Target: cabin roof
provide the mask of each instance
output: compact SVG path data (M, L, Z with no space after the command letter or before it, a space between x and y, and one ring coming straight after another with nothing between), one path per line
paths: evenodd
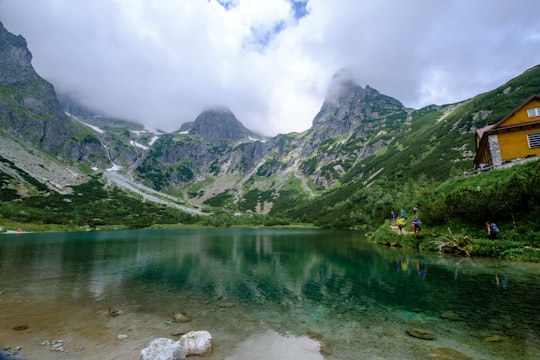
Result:
M495 125L493 123L492 125L488 125L479 129L477 129L476 133L479 138L482 138L483 134L488 131L494 128Z
M540 101L540 95L537 94L532 96L526 100L503 118L500 120L492 124L479 129L478 128L476 132L477 136L481 139L485 133L494 133L498 131L496 130L503 129L507 129L519 127L523 126L521 124L506 126L501 126L504 122L513 116L530 102L534 100ZM540 121L535 121L526 123L529 125L537 125Z

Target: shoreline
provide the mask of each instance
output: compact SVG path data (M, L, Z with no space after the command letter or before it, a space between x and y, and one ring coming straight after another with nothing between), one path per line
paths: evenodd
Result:
M519 262L540 263L540 249L528 245L521 241L504 239L504 237L498 238L496 240L465 235L451 232L450 228L430 228L427 232L424 228L421 233L413 233L405 229L401 233L386 222L368 236L369 241L375 244L384 246L397 247L419 251L424 251L432 253L439 253L466 258L471 257L496 259ZM444 251L442 245L449 245L446 249L455 251Z

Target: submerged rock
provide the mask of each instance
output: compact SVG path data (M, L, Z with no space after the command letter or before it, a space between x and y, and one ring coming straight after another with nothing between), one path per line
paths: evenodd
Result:
M445 320L456 321L462 320L461 319L461 317L457 314L451 311L446 311L441 314L441 318Z
M324 355L331 355L333 351L332 352L332 348L330 344L323 340L323 334L320 333L315 331L307 330L307 335L310 339L315 340L319 347L319 352Z
M47 346L51 348L49 349L52 351L60 352L64 352L65 350L63 340L59 339L57 340L48 340L44 341L39 345L43 346Z
M222 302L218 304L218 307L221 309L232 308L236 306L236 304L231 302Z
M472 358L456 350L448 348L434 348L429 355L431 357L444 360L472 360Z
M324 337L323 336L322 334L315 331L308 330L307 332L307 336L312 339L319 340L320 340Z
M175 323L180 323L191 322L192 320L193 319L184 312L174 312L172 315L173 319Z
M12 328L15 331L21 331L26 330L30 327L26 325L19 325Z
M406 330L406 333L410 336L421 339L427 340L431 340L435 339L435 338L434 334L433 334L427 330L418 328L411 328Z
M492 335L494 336L489 336L483 339L485 340L482 341L487 342L493 343L496 342L502 342L504 340L503 337L502 337L498 335Z
M324 355L332 355L333 352L332 347L330 344L324 341L319 341L320 348L319 352Z
M172 336L179 337L187 333L185 332L187 331L180 329L172 329L169 334Z

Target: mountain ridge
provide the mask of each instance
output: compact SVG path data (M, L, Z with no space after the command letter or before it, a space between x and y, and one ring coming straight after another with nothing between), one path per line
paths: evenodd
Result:
M321 212L324 208L345 206L330 196L340 192L345 195L384 179L399 184L425 175L441 182L472 167L474 153L474 132L484 121L494 122L534 93L540 92L540 66L533 67L494 90L454 104L432 105L419 109L406 108L399 100L383 94L368 85L362 87L350 79L344 71L337 73L311 128L301 133L280 134L273 137L263 137L246 128L227 107L213 108L201 112L193 122L185 123L175 132L152 131L128 120L110 119L55 94L54 88L31 69L31 55L23 38L10 36L3 27L0 32L2 59L16 64L7 68L15 74L0 74L0 78L10 79L10 84L0 84L0 137L24 143L24 152L42 154L58 164L76 166L81 174L99 175L112 168L128 180L178 198L182 202L210 212L280 214L293 207L306 209L316 199L325 200L327 205L315 207ZM39 180L47 176L35 175Z

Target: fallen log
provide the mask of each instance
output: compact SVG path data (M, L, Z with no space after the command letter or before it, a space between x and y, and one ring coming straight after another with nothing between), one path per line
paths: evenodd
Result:
M453 234L450 228L448 228L449 235L451 240L449 241L433 241L431 242L437 244L439 252L444 253L460 254L464 254L468 257L470 257L470 251L471 243L467 236L464 236L463 240L458 240Z

